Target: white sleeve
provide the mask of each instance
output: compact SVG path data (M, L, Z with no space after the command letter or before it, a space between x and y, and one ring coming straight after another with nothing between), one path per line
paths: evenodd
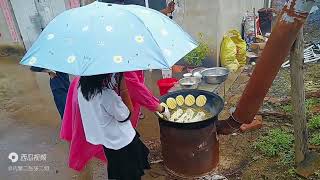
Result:
M122 100L120 96L119 96L114 92L107 98L103 99L103 101L108 101L108 107L105 107L108 113L112 116L118 121L120 122L124 121L129 120L130 116L130 112L129 110Z

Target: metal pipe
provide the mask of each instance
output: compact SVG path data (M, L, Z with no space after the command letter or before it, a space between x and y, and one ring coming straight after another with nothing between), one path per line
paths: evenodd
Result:
M289 1L282 10L275 26L263 52L255 68L251 77L241 98L233 115L234 118L239 122L248 124L252 122L261 105L279 70L286 57L288 56L289 51L296 39L299 32L307 18L311 9L315 4L316 0L289 0Z

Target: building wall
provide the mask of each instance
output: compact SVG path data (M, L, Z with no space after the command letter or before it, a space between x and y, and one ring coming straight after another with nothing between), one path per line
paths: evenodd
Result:
M0 0L0 43L5 44L17 42L24 45L28 49L36 39L41 32L40 19L39 13L37 11L33 0ZM42 0L42 2L46 2L52 13L52 18L60 13L66 9L72 8L80 6L80 0Z
M247 11L253 11L253 7L257 10L264 7L265 3L265 0L196 0L176 0L177 6L177 10L174 14L174 19L189 33L196 38L198 33L204 33L209 42L209 43L213 50L212 58L216 65L219 60L220 45L224 34L230 29L236 29L240 31L241 27L241 23L244 15Z
M8 28L4 14L2 8L0 11L0 42L3 43L7 43L12 42L12 39L9 32L9 28Z
M19 42L21 43L20 33L15 20L10 2L7 0L0 0L0 43L3 44L9 44Z
M64 0L42 0L40 1L43 6L44 9L41 15L35 4L35 0L24 0L22 4L22 0L11 0L11 4L22 36L24 44L27 50L28 49L29 49L35 40L37 39L41 32L42 25L41 16L48 21L65 10L66 9ZM45 14L46 16L43 15Z

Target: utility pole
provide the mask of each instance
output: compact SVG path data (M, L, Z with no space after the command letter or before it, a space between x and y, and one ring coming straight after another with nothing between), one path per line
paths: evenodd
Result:
M305 158L306 154L308 151L308 136L306 116L305 98L304 77L303 63L304 61L304 48L303 27L299 33L290 53L290 63L291 85L291 92L293 111L292 113L293 117L294 132L295 140L295 161L297 164L302 162Z

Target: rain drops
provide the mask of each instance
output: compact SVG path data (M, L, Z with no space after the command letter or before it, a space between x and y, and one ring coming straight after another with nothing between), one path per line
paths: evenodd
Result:
M139 36L135 36L135 41L138 43L143 43L144 41L144 37L140 35Z
M114 56L113 59L114 62L118 64L123 62L123 57L121 56Z
M82 29L83 32L85 32L89 30L89 26L84 26Z
M74 63L76 60L76 56L72 55L67 58L67 62L70 64Z
M113 29L112 26L106 26L106 28L105 28L107 32L112 32Z
M29 65L33 65L37 62L37 58L36 57L32 57L28 63Z
M56 36L53 34L48 34L47 39L48 40L50 40L54 38Z

